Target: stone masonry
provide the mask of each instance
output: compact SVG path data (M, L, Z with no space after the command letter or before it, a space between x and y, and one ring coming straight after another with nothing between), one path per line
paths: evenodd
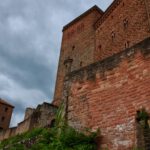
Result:
M54 98L53 105L60 105L61 102L65 102L66 106L66 117L69 124L70 125L80 130L86 127L91 128L94 130L100 128L102 136L101 147L108 148L111 150L129 150L138 145L136 115L138 110L144 107L149 114L150 112L150 0L114 0L114 1L105 12L104 12L96 6L93 7L74 20L63 28L63 35L59 63Z
M107 57L112 55L132 46L150 36L150 4L149 0L115 0L108 8L108 9L104 12L96 6L93 7L74 20L68 24L63 28L63 34L60 55L58 70L55 90L54 99L53 103L57 105L61 103L62 94L63 88L64 76L69 71L73 71L81 68L97 61L102 60Z
M42 104L37 106L37 108L27 108L25 113L25 117L23 121L17 124L19 125L16 127L9 128L0 132L0 141L8 138L25 132L28 131L32 130L34 128L46 127L49 126L55 117L56 111L57 111L57 107L51 104L45 102Z
M0 130L7 129L9 128L11 118L14 107L15 106L13 106L4 100L0 98Z

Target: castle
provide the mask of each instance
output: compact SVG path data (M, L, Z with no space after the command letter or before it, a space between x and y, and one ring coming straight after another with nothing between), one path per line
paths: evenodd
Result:
M128 150L135 146L141 146L139 143L137 124L136 119L137 111L144 107L149 114L150 112L150 0L115 0L104 13L97 5L93 7L75 19L64 27L57 76L54 98L53 104L59 106L63 101L65 104L65 109L66 111L65 116L69 124L79 130L85 127L90 128L93 130L100 128L103 138L101 142L103 147L107 147L112 150Z
M46 126L46 120L52 121L58 106L62 103L65 104L65 117L69 125L81 131L84 127L96 130L100 128L102 137L100 141L102 147L112 150L130 150L136 146L144 146L150 143L150 131L148 131L149 136L144 137L143 133L136 119L137 113L142 107L150 114L150 0L115 0L104 13L98 6L94 6L68 24L63 29L63 33L61 49L55 89L53 104L45 104L38 106L35 110L28 108L26 111L24 121L18 124L18 127L1 132L0 136L0 140L4 139L22 132L29 130L35 126ZM41 115L36 116L38 111Z

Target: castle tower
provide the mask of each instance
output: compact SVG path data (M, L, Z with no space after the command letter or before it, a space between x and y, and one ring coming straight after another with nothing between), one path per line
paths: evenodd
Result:
M7 102L3 100L0 98L0 130L8 129L9 127L12 114L12 113L14 106L13 106Z
M61 102L63 88L64 76L70 71L77 70L92 63L102 60L128 48L136 44L150 36L150 0L114 0L112 4L108 8L105 12L101 10L96 6L93 7L74 20L68 24L63 28L63 35L60 56L55 89L54 99L53 103L57 105Z
M55 90L54 99L54 104L56 104L56 105L60 103L62 97L62 93L64 77L68 72L76 70L89 64L93 62L95 45L95 31L94 26L93 26L98 19L103 15L103 11L101 10L96 6L95 6L90 9L65 26L64 25L63 31L63 35L61 49L59 63L57 77Z

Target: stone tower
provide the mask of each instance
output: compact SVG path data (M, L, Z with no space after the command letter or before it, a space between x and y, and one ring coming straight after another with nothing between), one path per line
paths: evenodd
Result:
M63 35L61 49L60 55L59 62L57 77L55 90L54 99L54 104L58 105L60 103L62 95L64 77L68 72L73 71L92 63L94 58L95 42L95 30L93 25L94 25L99 18L103 15L103 11L96 6L95 6L90 9L65 26L64 25L63 31Z
M13 106L7 102L3 100L0 98L0 130L4 130L9 128L11 118L12 114L12 113L14 106Z

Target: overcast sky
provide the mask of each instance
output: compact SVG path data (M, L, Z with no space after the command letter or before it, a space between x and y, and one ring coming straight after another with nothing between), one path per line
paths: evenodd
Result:
M63 26L88 9L94 5L98 5L104 11L110 4L114 0L0 0L0 97L6 100L15 106L15 108L11 122L11 126L15 126L19 122L23 120L24 115L24 111L26 107L36 107L39 103L43 103L44 101L51 102L53 95L56 73L58 62L59 54L61 43L62 30Z

